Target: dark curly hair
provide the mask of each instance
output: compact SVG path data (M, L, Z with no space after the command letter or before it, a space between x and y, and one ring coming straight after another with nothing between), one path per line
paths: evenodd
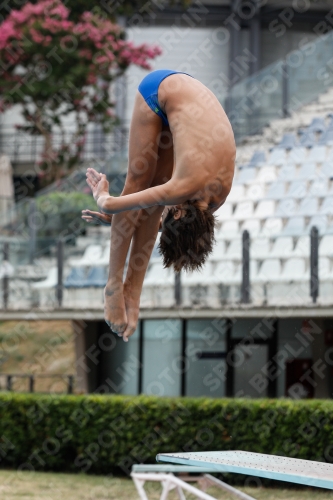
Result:
M212 251L215 240L214 234L215 222L215 217L210 211L200 209L195 201L189 200L182 207L185 211L185 215L177 220L174 219L175 209L171 208L168 213L163 223L159 247L163 260L164 267L174 266L174 270L178 272L183 269L186 271L193 271L202 268L208 256Z

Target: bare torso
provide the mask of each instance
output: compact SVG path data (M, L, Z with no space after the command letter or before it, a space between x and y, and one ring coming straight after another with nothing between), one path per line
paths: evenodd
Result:
M231 188L234 172L236 149L233 132L227 116L216 97L210 90L197 80L187 75L181 74L174 74L162 81L159 88L158 99L161 106L168 118L170 128L173 138L175 162L173 177L180 179L189 179L193 186L193 193L192 199L200 199L207 203L209 207L214 210L223 204Z

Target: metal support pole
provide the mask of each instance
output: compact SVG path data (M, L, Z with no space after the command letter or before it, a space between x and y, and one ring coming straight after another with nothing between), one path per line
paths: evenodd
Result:
M35 199L31 199L29 205L29 214L28 218L29 232L30 239L29 240L29 263L32 264L33 262L36 250L36 203Z
M139 320L139 356L138 377L138 394L140 395L143 391L143 366L144 358L143 360L144 352L143 354L144 344L144 320L140 319L142 320Z
M30 375L29 378L29 392L32 393L34 392L34 375Z
M239 73L240 70L237 64L237 59L235 59L239 56L240 48L240 43L241 23L238 15L235 11L232 15L233 17L233 22L231 23L229 28L230 32L230 41L229 64L229 88L232 88L242 77Z
M62 239L59 239L57 243L57 260L58 276L58 280L56 292L56 296L59 308L60 307L62 307L63 297L63 271L64 249L64 243Z
M289 79L288 66L285 58L282 65L282 114L283 118L287 118L290 114L289 109Z
M180 306L182 302L182 296L181 277L181 273L179 272L175 272L175 304L178 306Z
M12 375L8 375L7 378L7 391L11 391L12 389Z
M260 9L259 7L257 12L254 16L251 21L250 28L250 50L252 55L254 56L255 60L251 62L250 69L250 74L252 75L260 70L261 62L261 22L259 13Z
M319 232L316 226L312 226L310 234L310 294L312 298L313 303L316 303L319 292L319 281L318 260L319 238Z
M73 375L69 375L68 378L68 394L72 394L73 393L74 381L74 377Z
M234 379L234 366L232 352L234 347L232 337L232 321L229 317L226 321L226 339L227 349L226 366L225 387L225 391L226 397L233 397Z
M242 235L242 273L241 296L241 303L250 303L250 238L249 231L245 230Z
M3 280L3 305L4 309L7 309L8 305L9 297L9 279L8 275L6 271L7 266L6 265L9 261L9 244L8 242L4 242L3 247L3 262L5 273L4 271Z

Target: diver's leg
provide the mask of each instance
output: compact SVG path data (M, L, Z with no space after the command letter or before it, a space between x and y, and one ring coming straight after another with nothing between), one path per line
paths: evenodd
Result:
M129 138L129 148L128 171L122 195L130 194L146 189L151 186L155 173L158 154L159 139L162 128L162 121L147 105L141 94L137 92L133 114L131 122ZM127 321L123 291L123 280L124 268L130 243L137 224L139 210L114 214L111 227L110 262L108 279L104 293L105 320L114 332L118 333L126 330Z
M164 207L158 206L147 209L142 209L139 214L138 221L133 237L129 262L124 287L124 293L127 317L127 327L123 336L126 341L135 331L139 315L140 297L144 279L159 228L160 220ZM157 163L155 176L152 185L160 185L166 182L171 178L174 164L174 157L171 131L165 131L169 136L166 148L164 140L167 136L161 137L160 147L158 152L159 156Z

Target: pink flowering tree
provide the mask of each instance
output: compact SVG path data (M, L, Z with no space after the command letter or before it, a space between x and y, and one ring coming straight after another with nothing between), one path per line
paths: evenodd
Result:
M69 11L60 0L41 0L35 4L28 3L19 11L13 10L0 27L0 112L4 112L14 105L20 104L25 123L18 128L30 134L44 136L44 150L39 166L42 174L48 183L70 172L79 162L84 146L88 123L99 123L105 132L109 132L117 122L110 93L110 83L124 73L131 64L150 70L149 61L161 53L158 47L144 44L137 46L125 40L123 29L109 20L87 12L83 13L77 23L69 19ZM70 135L63 122L69 115L74 122L76 130ZM53 136L54 131L61 138L56 145Z

